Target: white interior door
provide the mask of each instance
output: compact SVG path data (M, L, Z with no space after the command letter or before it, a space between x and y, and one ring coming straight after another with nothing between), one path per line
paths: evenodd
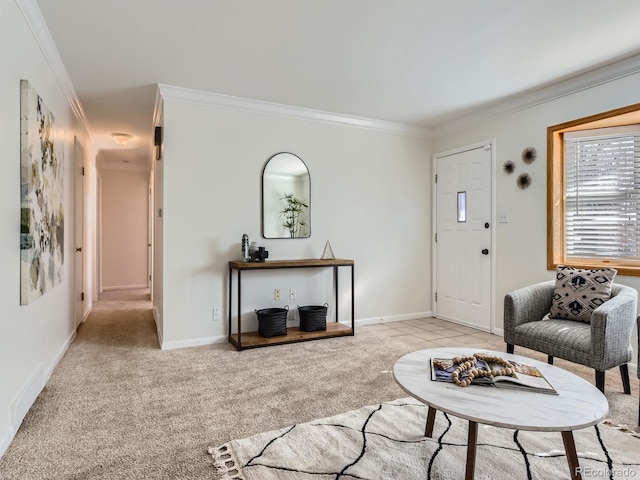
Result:
M149 282L148 284L150 291L151 299L153 302L153 260L154 256L153 251L153 239L154 231L153 227L154 213L153 189L154 181L154 174L151 170L149 178L148 214L148 260L148 278Z
M74 296L75 300L74 304L76 327L80 325L84 318L84 264L85 260L84 243L84 150L75 137L74 144L75 193L75 271L74 275L75 291Z
M436 241L435 245L436 277L436 299L434 311L438 317L487 331L491 330L491 289L492 207L491 203L492 153L492 144L488 144L436 157Z

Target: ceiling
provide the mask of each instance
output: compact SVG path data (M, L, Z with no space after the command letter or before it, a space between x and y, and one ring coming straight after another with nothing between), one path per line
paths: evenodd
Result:
M640 3L636 0L536 0L528 3L511 0L179 0L36 0L83 108L93 136L105 161L147 164L152 138L156 83L288 105L431 128L493 104L640 53ZM134 140L124 148L114 144L110 136L113 131L133 134Z

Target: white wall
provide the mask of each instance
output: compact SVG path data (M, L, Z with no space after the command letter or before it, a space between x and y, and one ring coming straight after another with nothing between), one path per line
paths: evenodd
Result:
M73 138L77 134L88 153L94 148L88 137L78 126L66 97L17 5L13 0L0 0L0 56L3 60L0 82L0 148L3 173L0 177L0 240L0 302L3 310L0 319L0 455L5 451L18 428L24 414L43 386L75 335L75 324L73 312L74 274L74 195ZM28 79L55 116L57 124L64 129L64 181L65 236L63 281L44 295L27 306L20 306L20 252L18 243L20 224L20 79Z
M639 102L638 89L640 82L640 73L621 78L529 107L512 113L489 119L483 119L458 131L434 139L434 152L441 152L471 144L490 138L497 138L497 190L496 194L497 212L508 212L510 223L498 223L496 233L496 323L501 329L503 324L503 300L506 293L518 287L554 278L553 272L547 270L546 249L547 216L546 209L547 127L629 105ZM520 158L521 151L530 145L537 149L538 157L532 164L526 165ZM617 276L615 282L640 289L640 276ZM533 184L523 191L516 186L516 177L523 172L530 173ZM508 159L516 164L515 173L508 175L502 171L502 166Z
M240 260L240 243L243 232L269 250L269 259L320 258L326 241L330 240L336 256L355 259L355 301L356 319L407 318L418 317L430 311L431 273L430 243L431 189L430 185L431 155L430 140L407 135L180 101L164 96L164 216L163 221L164 247L163 332L164 348L213 341L226 335L228 260ZM276 152L296 153L308 165L311 179L311 237L306 239L264 240L260 234L261 172L265 162ZM255 319L254 309L287 304L293 306L327 301L328 291L318 291L316 274L289 276L292 272L278 271L248 279L243 288L243 312L249 328L256 328L248 322ZM273 300L273 288L297 288L298 298L291 302L285 294L279 303ZM223 321L211 322L213 307L221 308Z
M149 173L145 171L110 169L100 169L101 185L101 256L102 290L130 288L140 288L148 286L148 227Z

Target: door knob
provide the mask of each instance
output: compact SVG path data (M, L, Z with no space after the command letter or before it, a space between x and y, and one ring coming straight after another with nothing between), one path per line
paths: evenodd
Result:
M76 247L76 252L82 252L82 247Z
M489 250L485 248L486 249L483 249L481 253L484 255L488 255L489 251Z

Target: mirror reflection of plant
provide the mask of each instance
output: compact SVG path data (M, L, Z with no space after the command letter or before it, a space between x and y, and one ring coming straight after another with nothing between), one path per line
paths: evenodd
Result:
M301 216L305 208L308 208L308 203L306 199L299 200L301 199L296 198L294 194L290 194L285 192L284 196L280 199L285 201L285 208L279 213L284 219L282 226L287 229L291 238L295 238L303 235L304 231L300 228L307 225Z

